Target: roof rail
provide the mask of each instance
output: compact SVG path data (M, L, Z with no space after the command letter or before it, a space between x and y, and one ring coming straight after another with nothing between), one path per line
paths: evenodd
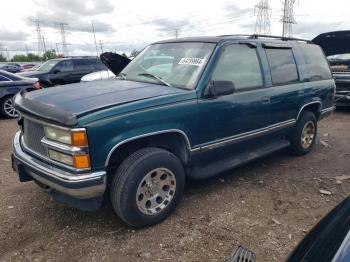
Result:
M97 58L97 56L65 56L62 58L79 58L77 59L82 58Z
M256 34L251 34L249 38L257 39L260 38L264 38L279 39L283 41L300 41L308 43L312 43L312 41L311 40L296 38L289 37L277 36L266 35Z
M258 34L231 34L229 35L220 35L217 37L237 37L241 36L242 37L246 37L251 39L266 38L275 39L279 39L283 41L300 41L308 43L312 43L312 41L310 40L295 38L279 36L275 36Z

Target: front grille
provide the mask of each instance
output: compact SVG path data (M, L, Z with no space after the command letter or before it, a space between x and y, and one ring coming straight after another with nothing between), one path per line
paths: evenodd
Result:
M42 145L41 140L44 136L44 128L43 124L24 118L23 125L23 136L24 142L26 147L31 150L38 154L45 156L47 156L47 149Z

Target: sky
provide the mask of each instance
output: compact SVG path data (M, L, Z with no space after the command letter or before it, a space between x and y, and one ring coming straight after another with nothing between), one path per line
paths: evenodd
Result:
M179 37L207 35L236 34L254 34L256 17L254 7L259 0L230 1L226 0L205 1L191 0L150 0L146 1L134 0L123 1L113 0L84 0L14 0L1 2L0 28L0 47L10 58L14 53L38 52L38 43L35 22L39 18L43 37L44 36L46 49L55 48L62 54L62 41L58 23L65 23L66 41L68 45L68 55L96 55L96 48L94 36L92 32L92 22L95 28L98 53L102 50L128 54L134 49L140 50L150 43L163 39L175 38L177 32ZM349 0L318 1L314 0L296 0L294 7L294 15L296 23L293 27L293 33L295 37L311 39L321 33L338 30L350 30ZM271 12L271 35L282 35L282 23L280 22L282 14L282 0L270 0Z

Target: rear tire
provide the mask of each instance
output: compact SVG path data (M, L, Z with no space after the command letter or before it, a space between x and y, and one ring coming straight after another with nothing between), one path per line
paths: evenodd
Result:
M113 178L110 195L112 204L114 210L121 219L128 224L135 227L140 228L156 224L162 221L170 215L180 201L184 190L185 178L185 173L181 161L174 155L168 151L163 149L150 147L141 149L132 154L124 160L116 172Z
M17 118L19 114L18 113L15 109L14 106L13 96L8 96L4 98L0 101L0 111L1 115L7 118Z
M315 114L309 111L303 111L301 114L294 130L290 137L291 147L290 145L290 150L293 154L301 156L306 154L310 152L315 144L317 133L317 120Z

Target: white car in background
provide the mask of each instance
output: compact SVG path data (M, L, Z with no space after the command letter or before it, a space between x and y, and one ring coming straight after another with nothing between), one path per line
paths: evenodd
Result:
M100 57L101 61L107 66L108 70L104 70L96 72L95 72L85 75L81 78L81 82L86 82L102 80L106 79L115 78L134 57L132 57L128 58L118 54L110 52L106 52L100 55Z
M87 82L101 80L105 79L114 78L115 76L115 75L112 71L108 70L104 70L102 71L94 72L83 76L81 79L81 82Z

